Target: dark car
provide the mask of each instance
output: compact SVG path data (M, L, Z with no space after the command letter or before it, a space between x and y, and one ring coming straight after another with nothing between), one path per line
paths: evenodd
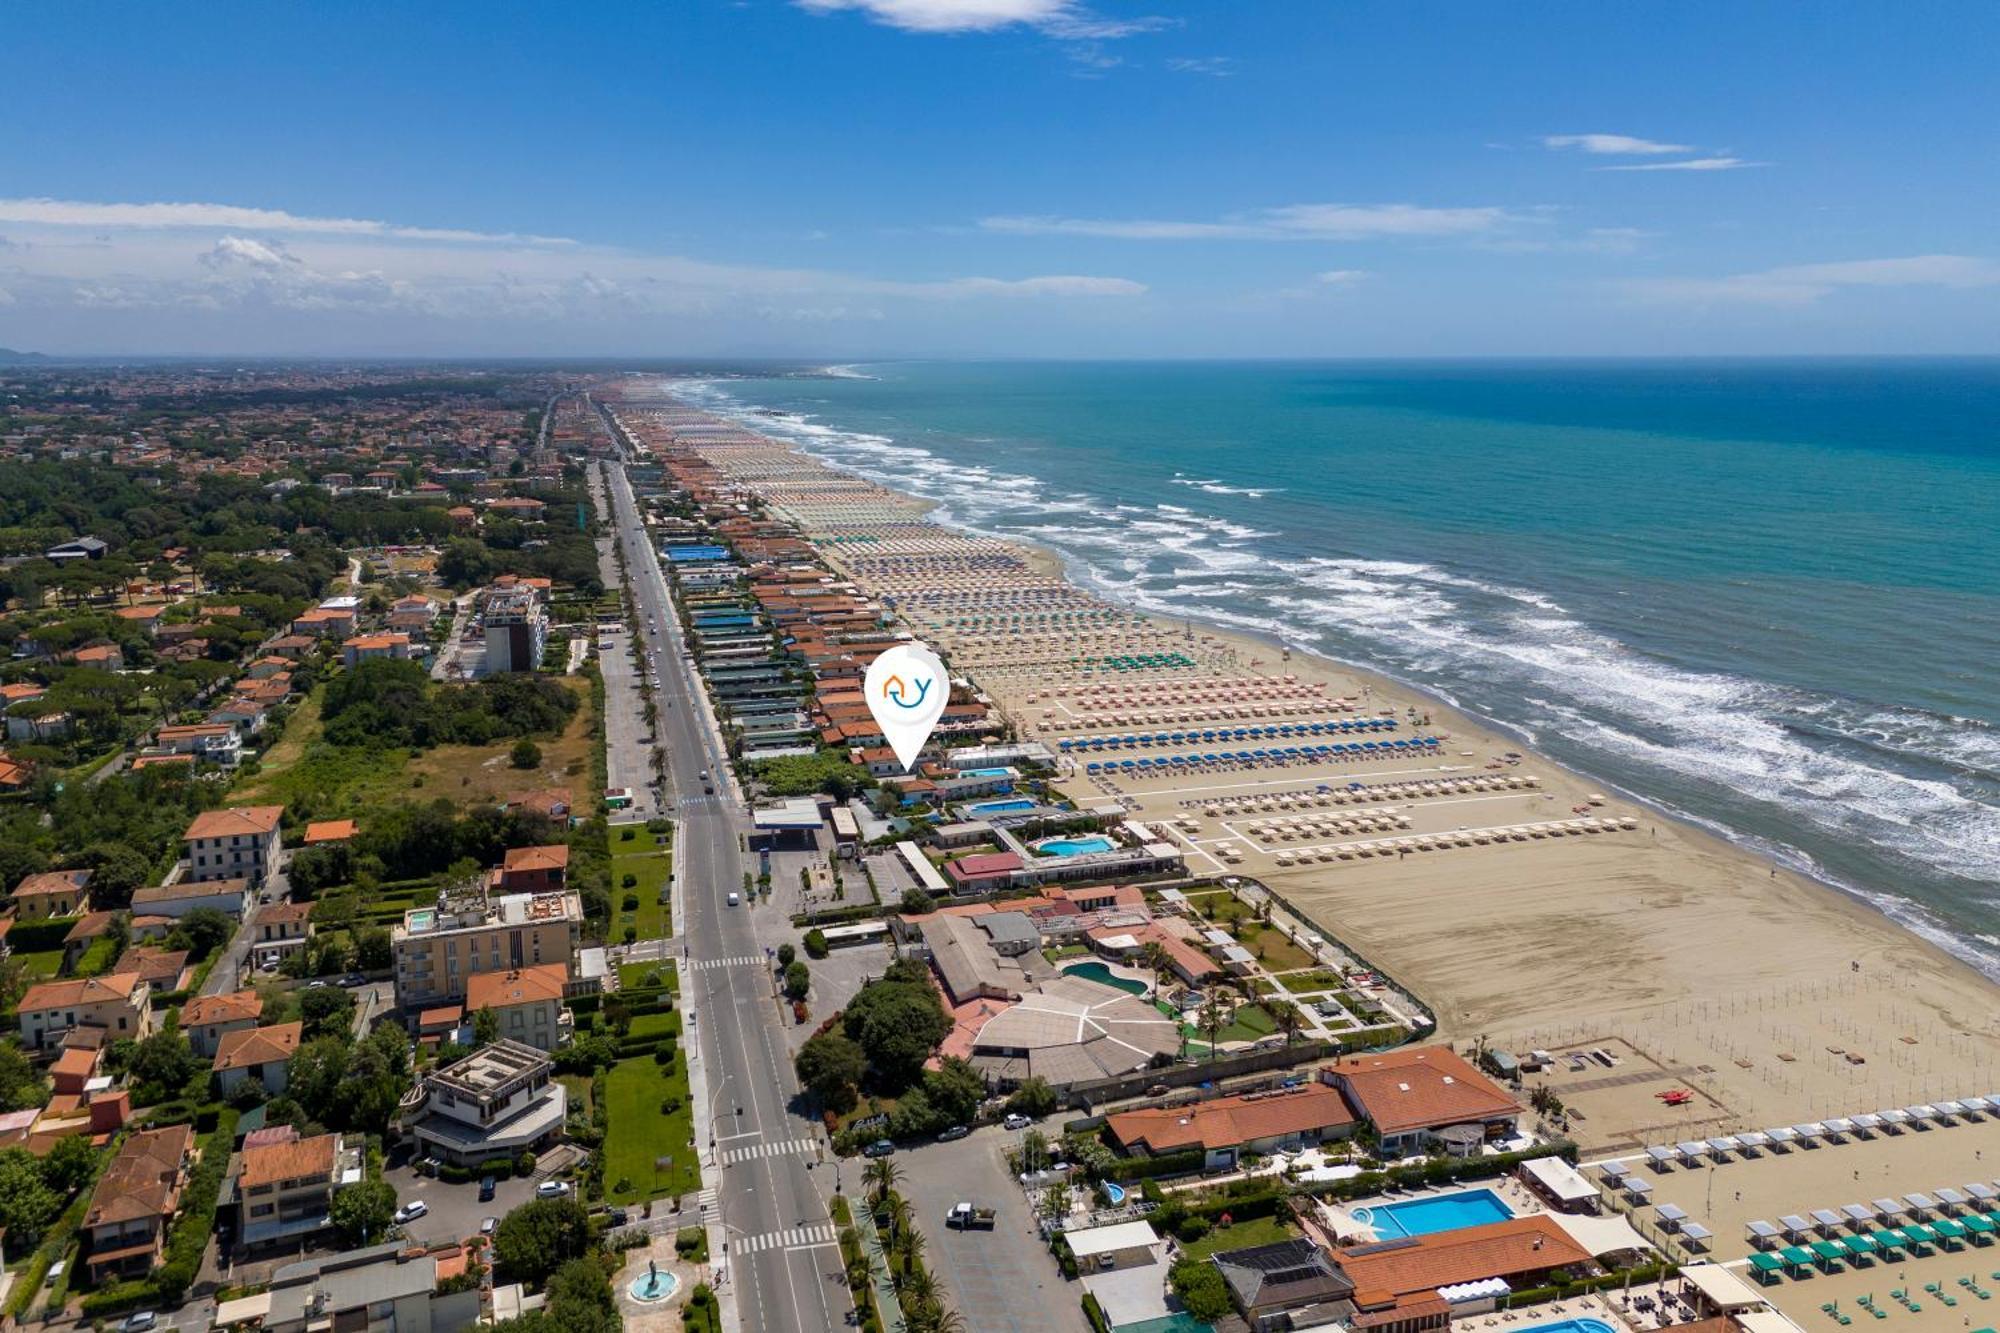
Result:
M622 1207L614 1207L608 1210L608 1221L610 1226L615 1228L627 1226L629 1222L629 1215L626 1209Z
M478 1200L484 1202L494 1200L496 1192L496 1182L495 1177L489 1175L482 1178L479 1189Z
M971 1132L970 1127L965 1125L957 1125L948 1128L937 1135L937 1142L943 1143L953 1141L967 1137Z
M879 1158L888 1156L894 1153L895 1145L891 1140L884 1138L870 1143L863 1151L863 1155L870 1158Z

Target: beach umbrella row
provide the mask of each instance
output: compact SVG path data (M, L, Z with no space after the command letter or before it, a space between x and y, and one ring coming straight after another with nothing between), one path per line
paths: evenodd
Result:
M1255 764L1301 760L1350 760L1404 756L1434 752L1440 743L1434 739L1423 740L1270 748L1239 751L1224 751L1151 758L1093 761L1085 765L1087 773L1177 770L1189 767L1234 764Z
M1141 733L1060 739L1057 743L1061 750L1098 750L1112 748L1133 748L1146 745L1226 742L1232 740L1288 738L1315 735L1376 733L1394 730L1398 724L1391 718L1334 720L1308 723L1285 723L1242 727Z

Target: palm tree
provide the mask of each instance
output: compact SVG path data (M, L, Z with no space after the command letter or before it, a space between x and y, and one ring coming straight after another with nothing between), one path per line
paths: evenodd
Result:
M912 1212L910 1205L900 1194L893 1194L889 1197L888 1206L892 1244L903 1242L909 1236L915 1234L915 1229L911 1226Z
M1169 956L1163 944L1156 939L1147 942L1142 951L1143 961L1153 974L1153 988L1150 998L1157 1001L1162 975L1169 967Z
M900 1246L905 1274L924 1270L921 1261L927 1245L926 1239L921 1231L915 1227L906 1225L899 1234Z
M1228 1015L1218 998L1212 994L1202 1006L1198 1016L1198 1024L1208 1038L1210 1060L1215 1057L1217 1037L1220 1031L1228 1023Z
M961 1316L955 1311L937 1304L932 1304L910 1312L905 1325L909 1333L965 1333L966 1326Z
M898 1288L898 1294L907 1312L936 1304L937 1296L935 1279L922 1267L912 1267L904 1276Z
M876 1158L864 1169L864 1178L877 1201L890 1194L900 1180L900 1173L890 1158Z
M1276 1005L1274 1017L1278 1030L1284 1034L1287 1046L1291 1046L1305 1025L1305 1019L1296 1003L1286 1001Z

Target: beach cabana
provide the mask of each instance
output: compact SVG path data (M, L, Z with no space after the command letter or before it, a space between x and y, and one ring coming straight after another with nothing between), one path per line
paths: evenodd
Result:
M1764 1132L1752 1130L1738 1136L1738 1143L1746 1155L1754 1156L1763 1149L1769 1146L1770 1140Z
M1843 1259L1846 1253L1840 1245L1831 1240L1821 1239L1811 1243L1810 1248L1814 1256L1829 1270Z
M1779 1235L1778 1229L1769 1222L1762 1220L1754 1220L1747 1223L1746 1230L1750 1237L1753 1249L1762 1250L1774 1245Z
M1890 1108L1877 1113L1884 1128L1891 1134L1900 1134L1910 1119L1908 1112L1900 1108Z
M1918 1247L1927 1247L1935 1244L1938 1236L1929 1226L1920 1222L1914 1222L1899 1228L1907 1246Z
M1679 1160L1679 1153L1671 1146L1657 1145L1646 1148L1645 1152L1648 1159L1656 1169L1663 1169L1671 1166Z
M1855 1128L1853 1122L1845 1118L1833 1118L1823 1123L1823 1129L1827 1137L1836 1139L1845 1137L1854 1133Z
M1943 1187L1934 1191L1934 1196L1938 1203L1946 1210L1959 1209L1965 1207L1967 1203L1966 1197L1957 1190L1950 1187Z
M1814 1261L1813 1253L1802 1246L1794 1245L1787 1247L1780 1252L1780 1256L1787 1268L1796 1269L1810 1267Z
M1946 1121L1955 1120L1966 1115L1966 1108L1959 1101L1951 1100L1937 1104L1936 1109L1941 1120Z
M1906 1241L1898 1229L1889 1229L1879 1229L1870 1233L1870 1237L1875 1243L1878 1249L1885 1254L1903 1249Z
M1689 1166L1698 1164L1706 1149L1706 1144L1701 1141L1684 1141L1676 1145L1681 1156Z
M1713 1236L1709 1229L1697 1222L1688 1221L1681 1224L1678 1230L1679 1237L1692 1249L1706 1248L1707 1244Z
M1874 1210L1867 1205L1858 1203L1851 1203L1842 1206L1840 1212L1851 1226L1858 1227L1872 1221L1874 1217Z
M1853 1117L1853 1124L1857 1133L1864 1137L1870 1136L1882 1128L1882 1122L1879 1116L1873 1113L1861 1113Z
M1978 1244L1991 1244L1995 1235L1995 1225L1987 1215L1975 1212L1967 1214L1961 1221L1974 1242Z
M1825 1127L1816 1121L1791 1126L1798 1142L1805 1147L1813 1147L1825 1134Z
M1936 1211L1936 1203L1927 1195L1920 1192L1904 1195L1904 1200L1908 1207L1908 1214L1914 1219L1921 1219L1928 1213Z
M1806 1219L1797 1215L1785 1215L1779 1218L1779 1224L1783 1229L1787 1238L1795 1240L1800 1239L1810 1234L1812 1226Z
M1919 1104L1904 1108L1910 1119L1909 1123L1914 1127L1920 1129L1928 1128L1938 1115L1936 1108L1927 1104Z
M1984 1096L1973 1096L1962 1099L1961 1104L1967 1114L1986 1114L1994 1111L1994 1105L1990 1099Z
M1842 1239L1841 1245L1851 1256L1873 1258L1876 1254L1879 1248L1871 1236L1863 1234L1855 1234Z
M1645 1198L1651 1194L1653 1188L1649 1180L1636 1176L1628 1176L1623 1183L1623 1191L1635 1202L1643 1202Z
M1598 1170L1603 1179L1614 1186L1628 1174L1628 1169L1624 1161L1620 1159L1605 1162L1598 1165Z
M1706 1141L1706 1146L1709 1154L1719 1160L1726 1160L1729 1154L1738 1150L1740 1146L1738 1141L1735 1137L1725 1135L1711 1138Z
M1764 1131L1773 1148L1780 1152L1788 1151L1797 1138L1796 1132L1789 1127L1779 1126Z
M1872 1206L1877 1214L1885 1221L1901 1216L1906 1212L1906 1206L1900 1201L1889 1198L1879 1198L1872 1201Z
M1944 1216L1930 1225L1937 1236L1954 1248L1963 1243L1967 1234L1967 1228L1957 1220Z
M1680 1206L1669 1203L1659 1205L1655 1210L1656 1215L1668 1230L1673 1230L1687 1220L1688 1215Z
M1983 1181L1972 1181L1966 1187L1966 1192L1971 1198L1979 1203L1988 1203L2000 1197L2000 1190L1996 1190L1994 1186Z
M1812 1220L1818 1229L1825 1233L1830 1234L1835 1230L1842 1226L1842 1217L1831 1209L1814 1209L1811 1214Z
M1764 1251L1756 1251L1749 1256L1749 1262L1752 1270L1759 1280L1767 1285L1780 1277L1784 1269L1784 1261L1779 1255Z

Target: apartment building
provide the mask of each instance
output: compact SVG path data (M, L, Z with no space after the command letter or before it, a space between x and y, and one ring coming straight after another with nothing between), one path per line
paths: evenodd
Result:
M422 1009L466 1000L468 979L481 973L510 971L552 963L568 968L581 937L583 913L579 896L566 890L529 893L493 893L484 881L444 891L435 907L412 909L392 934L397 1002L406 1015L414 1016Z
M193 880L245 879L255 886L278 861L283 806L236 807L206 811L196 817L184 834L185 879Z
M136 1132L126 1139L98 1181L81 1225L86 1251L85 1263L93 1283L130 1276L141 1276L155 1268L162 1257L166 1233L179 1208L188 1173L196 1155L196 1138L192 1125Z
M563 963L549 963L536 966L477 974L468 979L465 1009L468 1019L483 1010L495 1012L500 1036L547 1052L567 1043L573 1034L574 1017L564 1004L569 968Z
M44 982L28 989L17 1008L21 1040L30 1050L53 1049L73 1029L92 1028L101 1030L107 1038L141 1040L151 1033L150 986L138 973L120 973L101 977L73 978Z
M547 640L547 616L532 587L518 586L493 588L486 596L483 615L484 633L484 671L488 674L536 670L540 665Z
M275 1244L292 1245L331 1228L330 1207L336 1189L362 1180L362 1142L350 1142L337 1132L244 1148L233 1176L241 1246L247 1250Z
M503 1038L443 1069L428 1072L404 1100L397 1116L402 1129L416 1138L421 1149L454 1164L471 1166L551 1145L561 1137L567 1112L566 1089L555 1077L549 1056L527 1044Z

